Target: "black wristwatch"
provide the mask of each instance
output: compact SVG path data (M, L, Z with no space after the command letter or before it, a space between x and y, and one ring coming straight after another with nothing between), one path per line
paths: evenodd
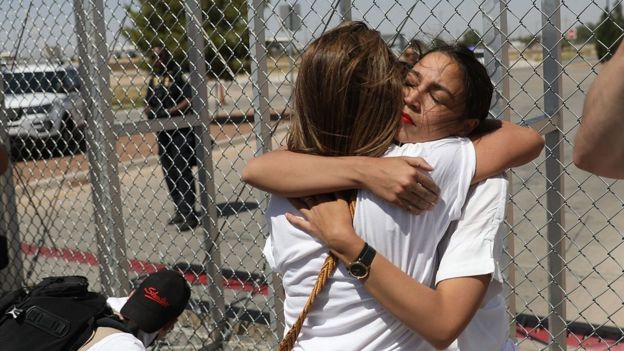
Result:
M350 274L354 277L359 280L363 280L367 278L369 274L371 264L376 254L376 250L369 245L365 241L364 247L355 261L350 264L347 268Z

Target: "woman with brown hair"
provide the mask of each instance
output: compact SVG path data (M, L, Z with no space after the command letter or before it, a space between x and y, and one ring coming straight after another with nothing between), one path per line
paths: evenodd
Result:
M319 295L305 322L296 347L300 349L365 350L403 349L408 350L428 350L433 345L442 349L460 333L479 306L489 280L486 275L453 280L453 284L434 290L428 287L434 278L436 248L451 221L458 219L470 184L495 174L521 160L535 157L534 135L521 128L508 125L484 137L474 146L468 139L456 137L399 146L390 146L397 129L402 102L400 85L404 79L396 71L398 65L378 34L360 23L347 23L325 34L311 44L303 55L295 94L297 111L288 144L289 150L297 152L286 157L276 152L250 162L243 175L243 180L267 189L272 186L265 181L267 169L281 177L303 173L313 165L303 153L332 156L404 156L400 158L378 159L386 165L408 165L408 179L418 179L410 165L416 163L425 166L423 162L405 156L424 156L433 166L430 177L440 186L439 201L431 211L415 216L394 207L367 191L358 192L354 220L343 207L332 207L336 212L318 216L311 226L287 213L298 213L288 200L274 195L267 211L271 226L271 233L264 251L271 266L282 275L286 296L284 307L287 326L292 325L307 299L330 247L341 263L325 289ZM316 182L319 189L343 190L360 186L334 174ZM321 158L316 175L344 166L346 162L362 162L362 158ZM461 90L447 89L449 99L442 110L461 111ZM452 126L462 133L474 128L475 123L462 119ZM405 114L415 122L419 117L416 104L409 102ZM454 299L452 311L435 309L444 306L450 296ZM514 146L505 150L485 150L502 145L502 139ZM314 192L300 190L287 196L305 196ZM409 209L411 203L398 196L397 203ZM337 231L352 230L346 235L331 235L332 227ZM275 153L282 165L271 169L267 165L276 166ZM444 328L433 330L430 326L444 324ZM289 220L307 231L300 230L290 224ZM299 207L306 213L304 207L314 207L310 203ZM317 235L326 245L308 235ZM296 183L299 179L289 179L285 183ZM399 100L399 105L385 103Z

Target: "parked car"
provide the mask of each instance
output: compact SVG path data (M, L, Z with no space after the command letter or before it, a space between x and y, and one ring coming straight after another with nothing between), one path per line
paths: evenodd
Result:
M8 133L16 147L28 145L27 141L36 141L35 145L42 144L50 151L59 151L63 154L80 152L84 146L83 128L85 123L82 114L84 104L79 92L81 84L77 70L73 65L25 65L12 68L5 67L2 72L5 100L4 106L6 110L8 119Z

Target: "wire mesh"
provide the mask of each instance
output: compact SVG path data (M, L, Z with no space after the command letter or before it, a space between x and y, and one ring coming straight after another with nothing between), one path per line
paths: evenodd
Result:
M560 318L570 333L567 344L581 346L584 341L569 329L576 323L590 326L594 336L606 328L619 337L598 341L605 349L624 335L622 237L622 183L586 174L571 163L571 147L580 119L584 96L601 66L599 58L610 54L623 30L621 2L525 1L356 1L304 0L296 1L114 0L36 1L0 1L0 31L5 39L0 45L4 105L0 107L0 138L11 146L12 172L0 179L2 213L0 229L9 239L11 266L1 271L0 287L6 292L20 284L31 284L48 275L77 274L88 276L95 290L124 295L139 276L166 267L181 269L193 285L192 305L174 331L157 349L272 349L282 330L279 290L261 253L267 231L263 213L267 197L240 182L240 171L252 156L284 145L293 102L291 95L297 75L298 55L310 41L345 18L362 19L380 31L398 56L415 39L425 46L440 40L472 45L485 64L502 69L494 82L501 99L494 116L532 125L546 135L557 135L538 159L511 172L513 220L510 224L507 272L515 278L508 283L509 317L518 321L518 346L524 350L559 347L547 332L543 341L522 318L531 315L542 321ZM191 101L192 110L171 110L180 100L160 110L146 98L160 84L174 88ZM153 46L162 46L170 52L171 64L165 69L156 65ZM555 46L550 45L545 31L557 18ZM562 280L553 280L552 257L560 260ZM564 301L552 301L552 287L563 290ZM483 39L499 35L503 45L491 45ZM562 235L555 243L547 233L558 228ZM559 198L560 203L554 212L548 196ZM555 315L554 306L565 305L565 315ZM185 217L172 223L178 213Z

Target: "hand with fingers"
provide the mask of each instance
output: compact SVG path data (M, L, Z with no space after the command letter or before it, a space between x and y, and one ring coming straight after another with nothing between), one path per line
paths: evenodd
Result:
M292 225L325 243L334 254L343 262L350 262L356 257L364 242L357 234L353 228L352 219L348 201L333 194L320 195L300 198L290 200L294 207L298 209L304 218L288 213L286 214L286 218Z
M423 159L419 157L387 157L383 158L370 158L370 168L363 179L364 187L376 195L385 200L414 214L419 214L434 207L438 199L440 190L427 173L434 169Z

